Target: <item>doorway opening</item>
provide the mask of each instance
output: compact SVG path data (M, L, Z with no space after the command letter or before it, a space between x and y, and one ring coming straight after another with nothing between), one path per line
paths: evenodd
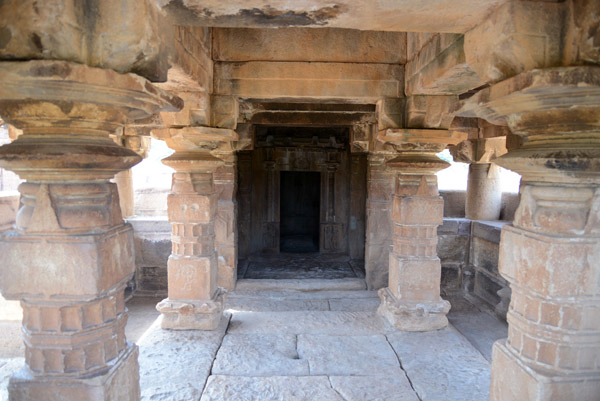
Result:
M319 251L320 211L320 186L321 176L320 172L290 171L281 171L280 176L280 252L289 253L310 253Z

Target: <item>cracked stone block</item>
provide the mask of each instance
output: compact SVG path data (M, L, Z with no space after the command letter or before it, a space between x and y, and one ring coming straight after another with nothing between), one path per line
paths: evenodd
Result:
M305 401L345 401L331 386L327 377L320 376L258 377L223 376L211 376L208 381L204 392L200 401L280 401L284 400Z
M199 399L202 392L202 387L210 373L210 369L227 327L228 320L225 316L221 321L219 326L215 331L185 330L164 330L160 328L160 319L155 322L138 342L139 350L141 400L177 400Z
M490 375L490 365L478 351L455 329L450 327L441 330L428 332L398 332L386 335L389 341L400 359L401 363L413 386L422 401L483 401L489 399Z
M343 397L345 401L419 401L405 374L403 373L387 376L376 377L378 378L363 376L330 376L330 382L333 388ZM376 385L374 385L374 380L377 380Z
M298 335L298 353L302 359L308 360L311 375L369 375L402 374L398 360L393 350L383 335L361 336Z
M293 376L306 376L310 374L308 361L299 359L296 349L296 335L262 334L227 334L224 339L213 365L212 373L218 375L253 376L274 376L278 375Z

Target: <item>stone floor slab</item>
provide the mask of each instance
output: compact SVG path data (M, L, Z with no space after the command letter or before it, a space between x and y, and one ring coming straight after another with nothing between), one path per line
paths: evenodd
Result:
M352 299L359 299L370 298L379 299L377 291L353 290L336 290L302 291L298 289L294 290L242 290L236 287L234 291L228 292L225 297L226 300L230 299L247 298L261 299L265 298L286 299L320 300L339 299L351 298Z
M370 312L375 313L381 303L380 299L378 298L348 298L330 299L329 304L330 310L335 311L347 311L366 312Z
M25 361L21 356L17 358L4 358L0 359L0 401L8 401L8 386L10 377L17 371L21 369L24 365Z
M492 359L492 347L494 342L500 339L506 338L508 334L508 325L496 318L484 312L459 312L449 314L448 318L451 324L475 346L490 363Z
M236 297L227 299L225 306L225 308L234 311L253 311L258 312L275 311L279 312L292 311L325 311L329 310L329 304L327 300L319 299L314 300L308 299L295 299L273 298L265 297L261 299L251 298Z
M272 333L276 330L280 334L319 334L342 335L370 335L396 331L391 325L377 314L366 312L341 312L327 311L323 312L305 311L298 312L237 312L233 316L227 333Z
M251 377L229 376L211 376L200 401L317 401L345 401L331 386L327 377L320 376L300 377Z
M228 334L224 338L213 365L212 374L219 375L242 376L309 376L309 365L307 360L301 360L298 356L296 345L297 339L295 335L265 334Z
M400 374L374 377L370 376L330 376L330 382L333 388L343 397L345 401L419 401L419 400L403 371Z
M355 336L305 335L298 335L298 353L300 358L308 361L311 375L368 376L391 374L403 374L394 351L383 335Z
M490 365L476 349L453 327L449 326L445 329L429 332L401 332L391 333L386 336L400 359L402 366L416 391L422 401L487 401L489 397L490 373Z
M137 343L139 347L140 383L142 396L142 400L198 400L210 372L212 364L228 325L229 316L224 316L217 330L211 331L189 330L180 331L170 330L164 330L160 328L160 318L156 321L140 339Z

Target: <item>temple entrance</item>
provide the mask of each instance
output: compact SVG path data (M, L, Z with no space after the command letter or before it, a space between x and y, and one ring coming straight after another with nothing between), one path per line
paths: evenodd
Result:
M283 171L280 175L280 252L289 253L307 253L319 251L320 199L320 172L313 172Z
M238 278L258 279L339 278L361 278L364 255L365 231L366 161L364 154L351 154L349 144L349 131L347 127L274 127L256 126L253 150L238 153Z

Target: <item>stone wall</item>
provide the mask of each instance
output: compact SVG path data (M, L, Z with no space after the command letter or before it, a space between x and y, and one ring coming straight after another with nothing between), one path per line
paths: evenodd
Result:
M130 286L137 296L147 296L166 297L167 293L167 263L171 250L171 226L166 217L166 215L161 217L138 217L127 220L134 228L135 257L136 269L134 279Z

